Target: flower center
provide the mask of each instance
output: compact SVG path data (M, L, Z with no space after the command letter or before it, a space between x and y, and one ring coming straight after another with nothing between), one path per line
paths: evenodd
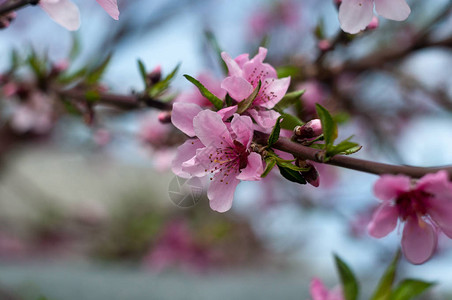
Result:
M426 202L432 195L424 191L413 190L408 192L403 193L397 198L395 202L399 212L399 216L405 221L409 216L424 216L427 212L427 206Z

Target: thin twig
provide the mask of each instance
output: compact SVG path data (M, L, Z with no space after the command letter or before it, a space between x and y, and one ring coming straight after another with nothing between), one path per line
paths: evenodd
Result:
M37 5L39 2L39 0L19 0L15 1L9 1L2 5L0 5L0 15L8 14L9 13L25 7L29 5Z

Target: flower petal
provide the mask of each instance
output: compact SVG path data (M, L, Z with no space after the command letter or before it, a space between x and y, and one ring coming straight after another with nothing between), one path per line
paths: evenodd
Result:
M226 63L228 70L230 76L242 76L243 72L241 66L239 66L238 62L231 58L229 54L225 52L222 52L221 55L222 58L225 63ZM243 63L243 57L239 56L240 57L239 63Z
M202 108L196 104L190 103L178 102L173 104L173 109L171 115L171 120L174 126L189 136L194 138L195 134L193 124L193 120L195 116L202 111Z
M280 114L273 110L257 109L248 109L247 112L261 128L261 130L265 132L270 131L276 123L276 121L280 115Z
M193 124L196 135L206 147L214 147L223 148L228 145L232 146L233 145L231 136L225 124L222 120L221 116L215 112L210 110L202 110L193 120Z
M405 0L375 0L375 9L378 14L387 19L398 21L402 21L408 18L411 12L411 10Z
M227 91L232 98L239 102L243 101L245 99L252 93L254 89L253 87L248 81L241 77L235 76L229 76L222 81L221 86L221 87Z
M311 281L310 286L310 294L313 299L314 300L328 300L329 292L321 280L317 278L313 278Z
M214 210L220 212L226 212L231 208L234 196L235 190L240 181L233 176L228 176L227 179L229 181L223 180L223 173L217 173L214 177L208 189L207 195L210 201L210 207Z
M339 21L343 30L348 33L355 34L362 30L364 30L371 21L373 16L373 0L342 0L339 10Z
M374 186L374 193L379 200L388 201L392 200L396 198L402 193L410 190L411 185L409 177L402 175L382 175L377 181Z
M268 50L267 49L263 47L259 47L258 54L255 55L251 61L260 63L264 63L263 62L268 52Z
M397 224L398 220L398 211L396 207L391 205L388 203L383 203L374 213L371 221L368 226L368 230L370 235L376 238L381 238L385 236L394 230Z
M409 217L404 227L402 239L402 250L407 260L414 264L421 264L428 260L433 254L436 248L437 242L437 234L435 230L431 225L427 223L422 220L415 217Z
M234 106L226 107L218 111L217 110L217 114L219 114L223 120L226 120L233 116L237 110L238 106L236 105Z
M269 78L265 79L262 86L260 91L253 104L269 109L271 109L283 98L287 91L290 84L291 77L286 77L279 79L273 78Z
M113 19L118 20L119 20L119 11L117 3L117 0L96 0Z
M240 180L251 181L257 181L262 179L261 176L264 170L263 169L262 156L255 152L251 152L247 159L247 165L236 178Z
M75 4L68 0L60 0L56 1L40 1L39 5L53 20L70 31L74 31L80 28L80 15L78 7Z
M235 114L231 122L231 128L233 132L235 135L234 139L238 141L248 149L252 140L254 132L253 128L253 124L251 118L247 116L241 116L237 114Z
M172 170L176 175L187 179L191 175L181 169L184 162L188 161L193 158L196 154L196 150L200 148L205 147L204 146L199 139L189 139L183 144L177 148L176 156L172 162Z

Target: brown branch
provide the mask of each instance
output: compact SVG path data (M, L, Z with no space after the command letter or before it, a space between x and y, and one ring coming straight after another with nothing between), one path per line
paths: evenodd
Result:
M37 5L39 2L39 0L20 0L16 1L11 1L7 2L0 6L0 15L8 14L8 13L12 12L21 8L23 8L29 5Z
M441 170L446 170L449 174L449 176L452 180L452 166L432 167L422 167L399 165L394 165L381 163L360 159L358 159L343 155L336 155L327 161L326 164L377 175L390 174L403 174L413 178L419 178L427 174L437 172ZM290 153L297 157L321 163L324 162L319 159L320 150L312 148L293 142L287 138L280 138L277 143L273 145L273 148ZM265 144L269 136L258 132L255 136L258 142Z

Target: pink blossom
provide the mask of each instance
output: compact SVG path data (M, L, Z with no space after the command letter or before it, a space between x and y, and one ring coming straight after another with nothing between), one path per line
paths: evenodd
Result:
M310 292L312 299L313 300L344 300L343 292L340 288L336 288L330 291L327 289L321 280L317 278L313 278L311 281L310 288Z
M368 226L369 233L376 238L384 237L395 228L399 220L404 223L402 238L402 250L407 259L414 264L421 264L428 260L436 249L438 232L442 231L450 238L452 238L452 184L449 180L447 171L440 171L434 174L427 174L415 183L408 177L403 175L384 175L375 183L374 190L375 194L382 202L374 214L372 220Z
M316 114L316 110L315 105L316 103L320 104L324 103L328 96L326 91L324 87L317 81L313 80L308 81L304 82L296 87L297 90L306 90L301 99L304 113L310 116Z
M193 119L193 134L198 139L190 139L178 148L178 153L173 163L173 171L180 176L195 176L200 177L208 174L212 175L211 182L207 194L212 209L223 213L231 208L235 190L240 180L254 181L259 180L263 170L263 165L261 157L258 153L251 152L250 147L253 135L253 124L250 117L234 114L232 121L228 123L224 122L221 115L208 109L198 113Z
M384 18L397 21L402 21L408 18L411 12L410 8L405 0L343 0L339 10L339 19L342 29L346 32L353 34L355 34L364 29L370 24L374 15L373 11L375 5L375 11Z
M54 21L67 29L72 31L77 30L80 26L80 13L78 8L72 1L68 0L40 0L39 5ZM96 0L113 19L118 20L119 18L119 12L117 4L117 0Z
M196 79L207 88L211 92L219 98L223 100L226 95L226 91L221 87L221 82L212 75L208 73L201 73ZM175 100L176 104L178 102L190 103L197 104L198 106L211 108L213 106L211 102L201 94L197 88L195 88L190 92L185 92L180 94Z
M261 87L258 94L249 109L246 111L262 129L269 129L273 127L279 114L271 109L283 98L286 93L290 83L290 77L278 79L276 71L271 65L263 62L267 53L267 49L260 47L257 55L250 60L247 54L243 54L233 59L224 51L221 55L229 69L229 76L221 82L221 87L227 91L232 98L238 102L245 100L254 90L261 81Z
M54 110L52 102L47 96L39 92L33 92L26 103L20 105L14 112L11 121L11 126L15 131L20 133L31 132L39 134L47 133L52 127L54 122Z

